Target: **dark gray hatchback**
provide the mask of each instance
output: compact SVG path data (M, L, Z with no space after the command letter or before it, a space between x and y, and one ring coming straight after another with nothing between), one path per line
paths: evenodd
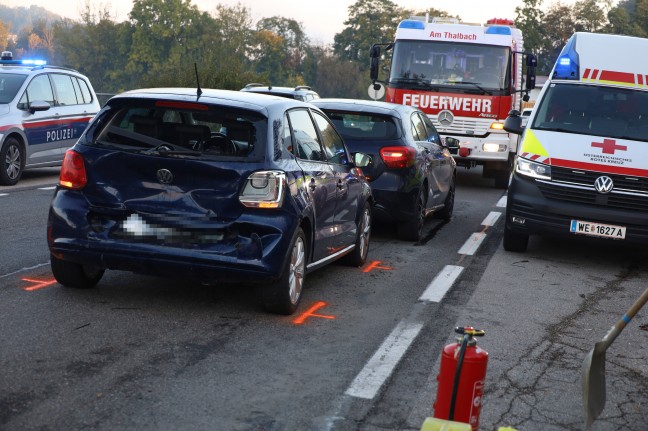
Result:
M375 217L385 222L396 223L399 235L403 240L420 241L426 216L433 214L447 221L452 217L454 205L456 165L447 147L424 112L415 107L376 101L345 99L320 99L310 102L327 114L352 151L360 151L371 156L374 162L362 169L370 182L375 200Z
M130 91L112 98L90 124L75 146L65 154L59 185L52 200L48 223L48 239L53 273L59 284L81 288L94 287L107 268L210 282L260 282L259 293L267 310L288 315L298 309L305 273L343 257L352 265L362 265L367 257L372 215L372 197L369 185L354 160L366 165L367 157L361 154L350 154L332 124L321 111L300 101L241 92L171 88Z

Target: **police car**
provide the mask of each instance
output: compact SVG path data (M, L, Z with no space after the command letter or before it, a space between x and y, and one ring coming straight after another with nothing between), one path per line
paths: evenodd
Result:
M89 79L85 76L72 69L47 65L44 60L13 60L11 52L4 51L0 58L0 185L14 185L19 181L24 170L28 168L57 166L61 164L66 150L73 145L83 132L89 122L101 108Z
M241 91L258 93L290 98L302 101L307 102L320 98L319 94L312 89L311 87L307 86L285 87L280 87L269 85L268 86L258 83L249 83Z

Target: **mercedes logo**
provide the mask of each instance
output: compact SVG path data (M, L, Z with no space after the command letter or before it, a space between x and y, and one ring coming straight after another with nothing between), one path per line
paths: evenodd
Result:
M170 184L173 180L173 175L169 170L165 169L159 169L156 174L156 176L159 182L163 184Z
M596 190L600 193L604 194L608 193L612 190L614 186L613 181L610 177L606 176L599 176L595 181L594 186Z
M447 110L442 110L444 111L439 112L437 119L440 125L444 127L447 127L451 125L454 119L454 116L451 111Z

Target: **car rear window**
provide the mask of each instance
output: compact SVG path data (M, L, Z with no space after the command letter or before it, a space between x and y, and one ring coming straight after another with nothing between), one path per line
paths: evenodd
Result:
M159 101L157 106L132 106L110 109L107 121L100 122L105 125L97 135L95 143L102 146L113 146L129 151L137 151L159 155L207 158L245 158L256 159L261 156L268 120L254 112L223 106L215 106L200 104L165 102Z
M358 139L385 140L392 140L398 138L398 129L393 117L384 115L358 113L354 112L334 111L324 110L327 115L331 120L340 134L345 138Z

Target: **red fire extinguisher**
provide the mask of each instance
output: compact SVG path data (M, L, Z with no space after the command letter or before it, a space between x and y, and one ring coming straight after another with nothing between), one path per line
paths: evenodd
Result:
M483 336L486 332L470 327L456 327L455 332L462 335L458 342L446 345L443 350L439 374L437 378L438 384L436 399L434 403L434 418L445 419L470 424L473 431L478 431L479 422L488 357L488 353L479 347L474 337Z

